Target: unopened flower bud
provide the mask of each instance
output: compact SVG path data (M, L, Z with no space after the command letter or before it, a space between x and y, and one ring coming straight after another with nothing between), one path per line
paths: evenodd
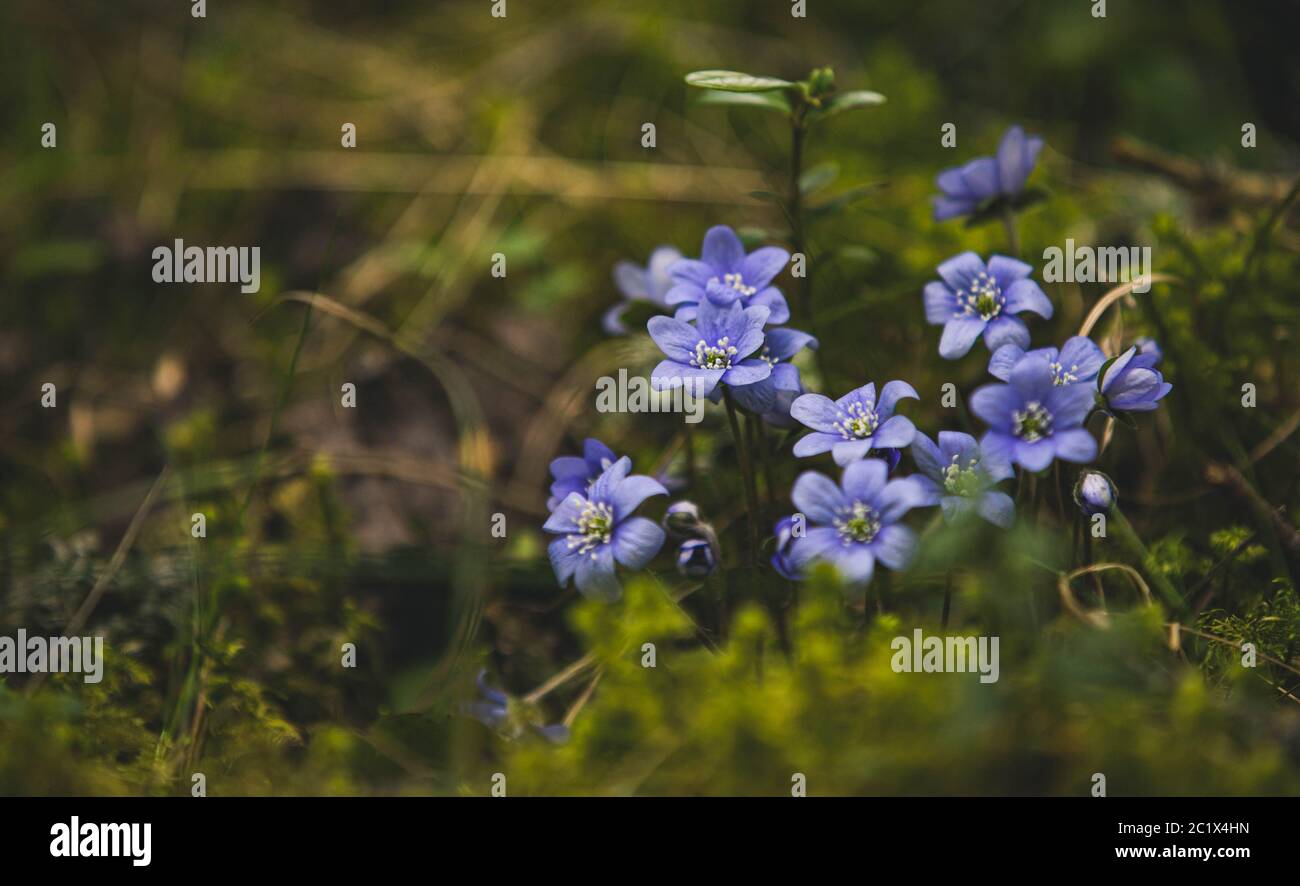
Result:
M680 546L677 557L677 568L682 575L689 578L704 578L711 574L716 568L716 559L712 546L706 539L689 539Z
M1074 490L1074 499L1084 514L1089 516L1108 513L1115 504L1117 494L1114 485L1108 476L1094 469L1081 472Z

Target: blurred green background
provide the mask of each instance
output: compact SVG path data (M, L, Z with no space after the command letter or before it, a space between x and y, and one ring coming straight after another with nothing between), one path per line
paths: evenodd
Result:
M1300 138L1300 5L1219 0L1111 0L1102 19L1084 2L810 0L803 20L784 2L508 2L506 18L493 18L489 0L364 4L211 0L201 20L182 2L11 0L0 7L0 164L0 633L102 633L109 657L103 683L0 676L0 794L190 793L192 772L206 773L209 793L487 793L491 772L507 772L511 793L785 793L801 771L812 793L1086 794L1101 771L1111 793L1292 793L1300 789L1300 604L1295 596L1297 479L1297 233L1291 209ZM984 360L941 361L919 295L937 263L962 250L1004 250L1002 229L930 221L935 173L994 150L1004 128L1018 122L1048 142L1032 181L1050 194L1020 222L1025 255L1075 242L1152 245L1156 269L1180 278L1107 312L1107 337L1156 336L1174 393L1134 430L1118 426L1102 460L1149 555L1104 554L1170 581L1188 601L1177 628L1116 569L1072 583L1081 607L1111 609L1104 627L1065 606L1058 576L1072 564L1068 530L944 532L927 544L915 570L874 586L865 606L847 607L829 575L789 598L742 590L725 643L706 630L709 592L676 577L668 549L617 606L594 605L557 588L545 556L547 463L594 434L647 472L685 473L681 424L666 416L596 414L594 378L653 366L658 354L646 336L606 337L599 317L617 298L610 269L668 243L693 256L708 226L729 223L758 244L787 238L781 211L753 192L785 192L789 131L777 114L698 105L682 76L716 67L796 79L824 64L842 88L883 92L886 104L827 120L809 135L804 168L820 168L807 231L821 359L807 386L836 396L867 381L907 378L923 395L908 413L928 435L969 421L938 405L944 382L967 393L986 378ZM990 688L961 675L901 679L888 669L888 638L921 625L933 632L954 565L953 630L1002 636L1002 681ZM260 246L262 289L153 283L151 249L179 238L190 244ZM744 508L725 422L713 411L694 436L692 498L737 547ZM459 714L480 668L512 695L515 720L573 724L565 746L498 734ZM1045 284L1058 313L1033 329L1038 344L1072 335L1105 284ZM765 518L785 513L796 466L785 438ZM1244 670L1232 645L1252 641L1269 660ZM657 643L659 667L640 667L641 643ZM193 512L207 515L207 538L190 537ZM43 123L57 125L57 148L39 146ZM358 667L341 667L341 644L356 644ZM340 407L345 382L357 385L357 409ZM57 408L39 406L45 382L58 387ZM506 514L507 538L489 535L493 513ZM1241 147L1244 122L1258 127L1258 147ZM957 147L940 146L942 124L956 124ZM508 257L506 278L489 274L493 253ZM1242 384L1257 386L1257 407L1241 407ZM340 126L351 122L358 147L340 147ZM640 145L645 122L656 124L656 148Z

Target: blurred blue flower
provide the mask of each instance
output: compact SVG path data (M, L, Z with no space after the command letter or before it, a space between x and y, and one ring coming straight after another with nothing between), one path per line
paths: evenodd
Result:
M695 319L699 306L707 302L723 307L739 302L742 307L760 305L769 308L768 322L777 325L787 322L790 316L788 306L780 290L769 285L789 261L790 253L778 247L762 247L747 255L738 236L729 226L714 226L705 233L700 259L679 259L668 270L676 284L666 294L666 304L677 307L676 318L683 320Z
M778 327L765 330L763 343L754 356L770 365L771 374L766 378L752 384L732 388L736 403L756 414L763 415L778 409L777 402L778 394L783 392L796 396L803 391L799 370L789 361L805 347L817 349L818 340L806 332L784 327Z
M646 302L663 313L670 313L672 309L666 300L666 294L673 285L668 268L682 257L678 250L670 246L661 246L652 251L647 266L641 267L629 261L622 261L615 266L613 276L616 285L623 297L621 301L609 309L603 317L602 326L608 334L622 335L628 332L622 320L623 315L635 302Z
M940 431L937 444L922 432L917 432L911 446L912 456L921 474L913 477L925 494L927 505L940 505L946 522L952 522L972 512L1002 528L1010 528L1014 520L1014 502L1006 493L990 488L997 483L1014 475L1011 465L1003 459L987 454L973 436L958 432Z
M763 327L768 317L768 308L759 305L743 308L737 300L723 307L706 300L700 307L695 325L680 319L660 316L651 318L647 327L652 338L668 358L658 364L652 374L652 386L660 390L688 382L701 384L700 388L691 392L699 396L710 396L720 381L734 388L755 384L771 375L771 364L754 356L764 343Z
M1100 347L1088 337L1074 336L1066 341L1060 349L1049 347L1026 351L1017 344L1007 344L1000 347L993 353L988 368L990 374L1004 381L1008 381L1012 370L1022 357L1029 354L1043 357L1047 359L1054 373L1054 383L1058 385L1085 383L1094 380L1106 358Z
M1054 372L1046 357L1031 354L1023 357L1012 370L1008 384L985 385L974 392L970 400L971 410L991 428L981 441L981 449L988 456L1015 463L1032 472L1042 471L1056 458L1072 462L1087 463L1097 456L1097 442L1082 425L1094 406L1094 391L1087 385L1056 385Z
M517 739L523 735L527 726L553 743L563 743L569 736L569 728L562 724L547 725L537 722L521 702L513 700L505 693L489 686L486 681L486 671L480 670L476 681L482 700L464 704L461 710L508 739Z
M553 460L550 465L550 472L553 478L547 505L548 511L554 511L555 507L571 492L585 494L591 483L613 464L618 458L608 446L593 438L589 438L584 441L583 456L562 456Z
M1157 365L1163 357L1163 352L1156 340L1150 337L1144 336L1139 338L1134 342L1139 354L1153 356Z
M820 394L805 394L797 398L791 406L791 416L814 431L796 442L792 453L798 457L807 457L830 451L837 465L843 466L863 457L872 449L888 449L904 447L911 443L915 428L909 418L894 415L897 402L903 398L920 399L913 387L905 382L896 380L885 384L877 401L874 383L869 383L834 401Z
M947 260L936 268L942 281L932 281L925 286L923 297L927 322L944 327L939 346L939 354L948 360L963 357L980 335L991 352L1007 344L1014 344L1025 350L1031 342L1026 324L1014 315L1024 312L1032 312L1046 319L1053 315L1053 306L1038 284L1029 277L1033 269L1030 265L1016 259L998 255L991 256L986 266L976 253L968 251Z
M1158 401L1167 395L1172 387L1154 367L1160 358L1158 353L1139 353L1137 346L1133 346L1106 367L1101 376L1098 387L1105 400L1106 410L1113 412L1142 412L1156 410Z
M793 515L783 517L776 523L774 531L775 541L775 549L770 559L771 564L776 572L786 579L793 581L800 581L803 577L794 564L791 554L791 549L795 540L793 533L795 522Z
M709 541L701 538L689 539L681 544L678 551L676 562L679 573L688 578L703 578L708 576L716 569L717 561L713 548Z
M851 462L845 469L840 486L821 473L805 472L796 479L792 494L794 504L810 523L804 537L794 539L789 560L798 572L804 572L813 561L831 562L849 584L863 588L871 581L877 560L893 570L906 568L918 543L915 532L899 522L908 511L925 503L925 494L913 478L889 480L887 465L877 458Z
M665 530L648 518L631 516L637 507L650 495L666 495L667 491L658 481L643 475L629 475L632 461L625 456L614 463L593 482L586 493L572 492L559 504L544 525L544 530L562 536L549 544L548 551L555 574L562 588L573 577L579 591L586 595L613 601L621 595L621 588L615 573L615 562L634 570L643 568L659 551L665 540Z
M960 167L949 168L939 173L935 181L942 193L932 198L935 222L972 214L987 201L1001 197L1013 199L1020 194L1044 144L1042 137L1028 136L1018 124L1009 128L1003 135L995 157L979 157Z

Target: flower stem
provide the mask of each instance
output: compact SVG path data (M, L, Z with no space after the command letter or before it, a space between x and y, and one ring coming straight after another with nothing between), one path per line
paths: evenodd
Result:
M1020 248L1020 242L1017 229L1015 211L1008 205L1003 207L1001 216L1008 243L1008 249L1014 257L1019 258L1021 253Z
M1148 550L1127 520L1118 506L1114 506L1111 510L1108 519L1108 525L1119 542L1146 572L1152 584L1160 595L1176 614L1186 611L1186 604L1184 600L1161 570Z
M757 569L758 545L758 512L757 495L753 470L750 454L743 435L740 429L735 406L730 390L724 384L723 393L732 437L738 452L748 514L748 564L751 569Z

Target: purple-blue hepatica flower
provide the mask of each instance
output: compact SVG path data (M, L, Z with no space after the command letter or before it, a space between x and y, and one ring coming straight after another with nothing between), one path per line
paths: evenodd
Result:
M912 478L889 480L887 464L877 458L852 462L844 471L840 486L817 472L805 472L796 479L792 494L794 504L807 519L809 525L803 537L795 539L791 547L790 560L797 572L805 572L812 561L832 562L847 582L862 588L870 582L877 560L893 570L905 568L913 555L917 541L916 533L899 522L910 509L924 504L925 494Z
M536 717L518 701L512 701L507 694L488 685L485 671L479 671L476 682L482 700L463 704L462 710L495 731L510 739L516 739L523 736L525 725L530 726L538 733L553 743L563 743L569 736L569 728L561 724L547 725L536 721Z
M911 384L896 380L884 385L877 400L874 383L869 383L834 401L820 394L805 394L797 398L791 406L791 416L815 432L801 438L793 447L793 455L807 457L830 451L837 465L844 466L864 457L872 449L890 449L904 447L911 443L916 428L907 417L894 415L897 402L903 398L920 399Z
M682 320L694 320L700 306L707 302L723 307L739 302L742 307L761 305L769 309L768 322L777 325L787 322L790 316L788 306L780 290L770 285L789 260L789 252L778 247L762 247L747 255L738 236L729 226L715 226L706 231L700 259L679 259L668 270L676 284L666 293L666 303L677 308L676 317Z
M1046 358L1053 371L1055 384L1060 385L1085 383L1093 381L1106 359L1100 347L1089 338L1082 336L1073 336L1059 349L1051 347L1026 351L1018 344L1006 344L997 349L992 355L988 368L990 375L1007 382L1015 365L1026 353Z
M660 246L651 253L647 266L641 267L629 261L619 262L614 269L614 280L623 297L621 301L609 309L603 317L602 325L606 332L613 335L622 335L628 332L622 320L623 315L635 302L645 302L664 313L672 312L665 295L675 285L667 269L682 257L678 250L670 246Z
M599 440L590 437L584 441L584 456L561 456L551 461L550 470L553 478L547 507L550 512L573 491L585 495L592 482L619 459L614 452Z
M942 193L932 198L934 209L934 221L941 221L975 213L986 201L999 197L1014 198L1020 194L1044 144L1040 137L1026 135L1020 126L1012 126L1004 134L995 157L979 157L962 166L944 170L937 176L936 183Z
M980 442L983 451L996 458L1018 464L1030 471L1037 472L1047 468L1055 458L1078 463L1089 463L1097 454L1097 442L1082 425L1095 403L1094 389L1088 385L1056 385L1054 373L1046 357L1031 354L1023 357L1011 371L1009 383L985 385L974 392L970 399L971 410L991 428Z
M1173 385L1164 381L1161 373L1154 368L1160 357L1158 349L1154 352L1140 353L1137 346L1133 346L1106 367L1099 381L1099 389L1106 402L1107 410L1118 412L1144 412L1156 409L1158 401L1168 394Z
M582 594L613 601L621 595L621 588L615 573L615 562L634 570L643 568L659 551L665 540L665 531L651 519L632 515L636 508L650 495L666 495L667 491L657 480L643 475L629 475L632 461L625 456L614 463L592 483L586 494L571 492L558 506L544 525L544 530L561 535L549 545L548 551L555 575L563 588L571 576Z
M722 382L736 388L761 381L771 374L771 364L754 355L764 344L763 327L769 316L768 308L758 305L742 308L738 300L722 307L705 300L700 308L694 325L678 318L661 316L651 318L647 327L652 338L668 358L657 365L652 374L652 387L661 390L679 386L687 382L701 386L689 392L697 396L707 396Z
M966 433L943 431L938 434L938 444L919 431L915 436L911 446L912 456L921 474L911 477L925 493L927 505L940 505L946 521L951 522L971 512L1002 528L1009 528L1014 520L1014 503L1009 495L990 487L1014 475L1010 463L994 454L985 452L976 439Z
M938 266L937 270L942 280L929 282L923 290L927 322L944 327L939 347L939 354L948 360L963 357L981 334L990 352L1006 344L1014 344L1024 349L1030 345L1030 335L1025 323L1014 315L1028 311L1047 319L1053 315L1053 306L1038 284L1029 277L1033 267L1019 260L999 255L991 256L987 265L973 252L968 251L949 259Z
M770 365L771 374L755 383L733 388L734 397L738 404L756 414L763 415L778 409L777 398L780 392L795 394L802 393L802 385L798 369L789 361L806 346L815 350L818 346L818 340L810 334L786 327L766 329L763 343L754 356ZM788 415L789 406L788 402L785 407Z

